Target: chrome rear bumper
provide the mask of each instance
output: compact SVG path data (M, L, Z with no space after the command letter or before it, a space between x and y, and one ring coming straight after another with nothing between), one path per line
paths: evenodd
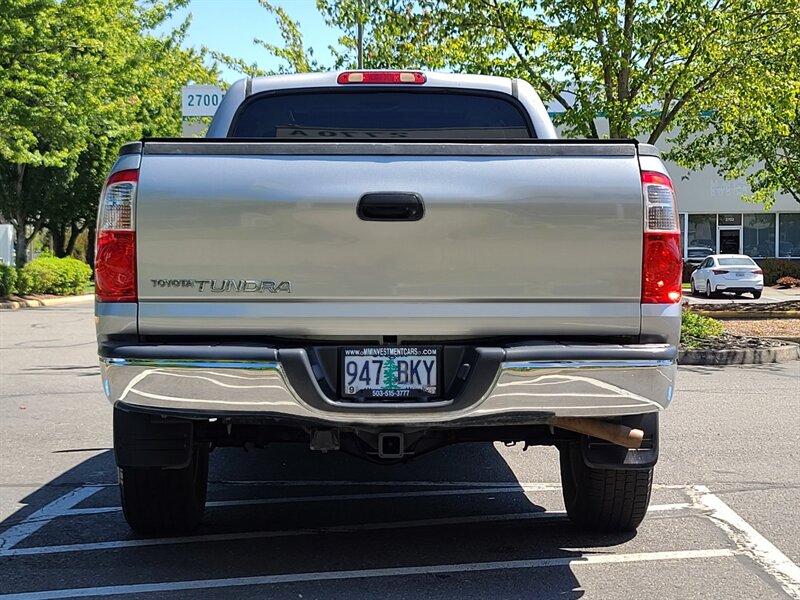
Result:
M675 347L654 344L637 346L562 346L502 349L492 349L488 354L502 352L501 359L488 363L481 380L479 367L472 370L474 382L468 379L460 396L427 404L348 404L326 396L315 378L304 350L274 351L275 360L259 360L246 353L248 360L226 360L154 358L138 356L101 358L100 363L104 390L109 400L130 405L213 416L230 414L271 416L341 426L389 426L452 427L506 424L517 425L540 423L552 416L610 417L656 412L667 407L672 399L676 370Z

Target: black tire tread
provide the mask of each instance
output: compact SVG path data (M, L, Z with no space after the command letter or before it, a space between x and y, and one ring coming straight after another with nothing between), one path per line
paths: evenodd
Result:
M620 469L596 469L585 466L579 448L575 447L561 452L561 468L565 503L570 520L581 528L599 531L614 532L625 532L635 530L645 517L649 503L652 485L653 469L624 470Z

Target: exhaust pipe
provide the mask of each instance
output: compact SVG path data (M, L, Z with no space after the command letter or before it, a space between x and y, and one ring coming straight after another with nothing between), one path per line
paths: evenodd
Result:
M549 422L552 426L597 438L630 449L636 449L640 448L644 435L644 430L632 428L626 426L588 418L556 417Z

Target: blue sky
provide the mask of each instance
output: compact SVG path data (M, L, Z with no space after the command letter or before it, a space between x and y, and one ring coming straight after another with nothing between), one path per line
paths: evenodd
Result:
M271 57L260 47L252 43L253 38L257 37L278 45L282 44L278 29L273 16L260 6L256 0L191 0L189 6L175 14L172 24L179 24L187 14L192 13L192 22L185 45L199 48L203 46L243 59L248 63L257 62L260 67L267 69L276 68L280 62ZM315 0L274 0L274 5L281 6L294 20L299 21L305 47L314 47L315 56L323 66L331 66L333 61L328 50L328 46L335 45L339 32L327 26L317 9ZM223 79L229 83L243 77L234 71L221 67Z

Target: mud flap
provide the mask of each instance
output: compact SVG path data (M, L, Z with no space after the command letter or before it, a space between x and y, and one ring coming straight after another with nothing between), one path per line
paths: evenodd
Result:
M586 436L581 436L581 453L585 464L590 468L605 469L640 469L651 468L657 463L659 451L659 440L658 413L649 413L618 418L614 421L629 427L642 429L645 433L641 447L637 449L627 449L605 441Z
M113 426L115 460L118 467L159 468L186 468L192 459L193 432L193 423L189 420L157 416L137 411L131 407L116 403L114 407Z

